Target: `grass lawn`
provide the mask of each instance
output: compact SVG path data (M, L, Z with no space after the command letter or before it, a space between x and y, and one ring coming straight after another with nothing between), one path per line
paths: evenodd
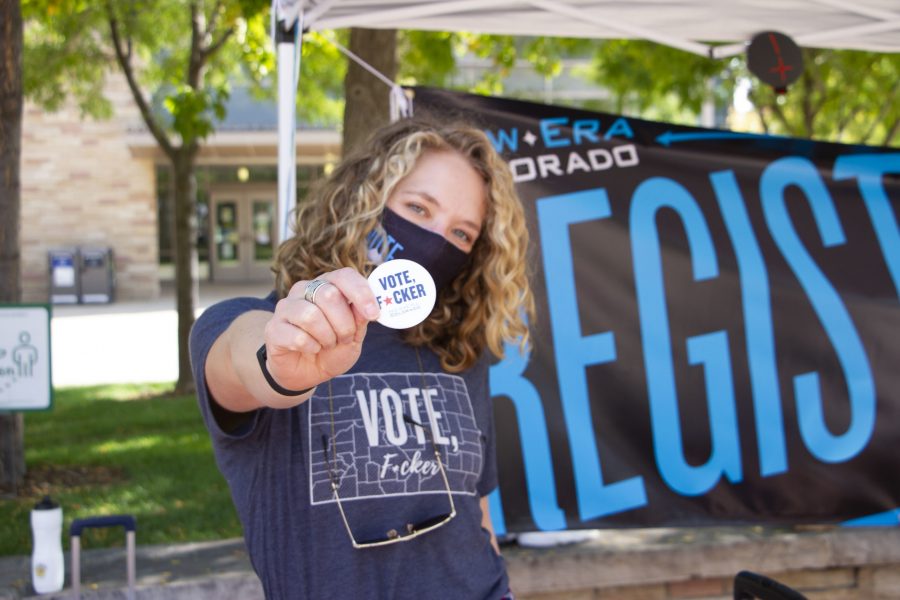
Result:
M171 384L118 385L57 389L54 393L54 407L48 412L25 413L26 482L16 498L0 498L0 555L28 555L31 551L30 509L46 493L62 506L64 515L63 546L68 549L68 528L74 518L112 514L131 514L137 518L137 541L139 545L220 539L242 535L225 481L216 468L210 442L193 396L169 396ZM122 528L86 530L81 541L84 549L124 544Z

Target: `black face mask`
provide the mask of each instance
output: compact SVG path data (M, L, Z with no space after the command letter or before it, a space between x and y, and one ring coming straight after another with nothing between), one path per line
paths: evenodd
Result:
M387 254L383 261L401 258L414 261L427 269L434 279L436 288L438 292L454 280L464 269L470 256L452 244L442 236L429 231L401 217L386 207L382 217L382 225L388 237L387 244ZM382 238L374 231L368 236L369 256L377 263L381 262L380 254L382 246Z

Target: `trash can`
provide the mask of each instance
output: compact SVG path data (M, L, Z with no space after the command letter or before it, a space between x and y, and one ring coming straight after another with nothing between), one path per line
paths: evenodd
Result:
M79 251L80 257L80 301L85 304L92 303L110 303L113 299L115 282L111 248L105 247L81 247Z
M78 250L74 248L59 248L49 250L49 287L50 303L55 304L75 304L79 302L80 286L80 279L78 275L79 262L78 257Z

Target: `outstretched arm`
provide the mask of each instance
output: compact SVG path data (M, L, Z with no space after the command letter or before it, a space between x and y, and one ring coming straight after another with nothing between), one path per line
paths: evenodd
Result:
M310 397L314 390L298 396L285 396L275 391L264 377L255 353L265 343L267 355L266 367L273 378L283 389L300 390L311 388L347 371L358 359L369 322L379 316L377 304L365 278L353 269L345 268L317 277L328 282L316 291L315 304L303 298L309 281L299 281L291 289L287 296L278 302L274 313L263 311L250 311L237 318L212 345L205 367L206 378L212 396L219 405L232 412L245 412L264 407L285 408L302 403Z

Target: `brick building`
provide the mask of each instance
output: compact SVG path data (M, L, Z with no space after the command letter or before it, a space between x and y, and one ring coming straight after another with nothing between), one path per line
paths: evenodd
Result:
M172 193L167 160L145 129L123 77L111 75L106 94L113 106L113 118L100 121L82 117L73 104L51 114L30 103L26 104L23 122L21 193L21 254L23 301L48 302L50 286L49 251L60 248L91 247L111 248L117 299L145 299L159 296L161 281L172 278ZM269 278L268 265L273 250L275 204L277 200L277 137L275 104L253 102L246 94L235 93L227 120L205 141L197 162L198 246L200 278L212 280L249 281ZM298 197L340 153L340 135L334 130L304 130L297 135Z

